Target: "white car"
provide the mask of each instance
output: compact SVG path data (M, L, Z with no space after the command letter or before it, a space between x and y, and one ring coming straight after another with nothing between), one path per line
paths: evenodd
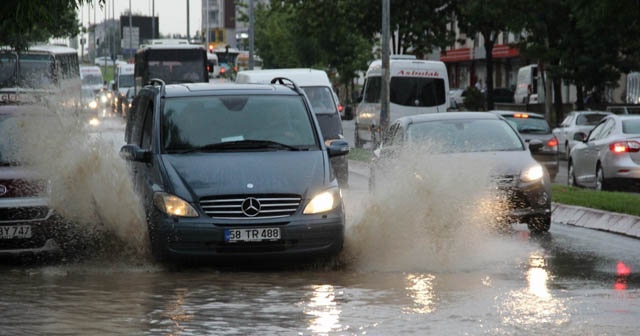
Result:
M577 132L581 132L587 134L606 116L611 114L610 112L602 111L573 111L568 114L559 126L553 129L552 132L558 140L558 151L564 154L564 157L568 158L571 150L575 143L574 136Z
M459 88L454 88L450 89L449 94L451 104L451 108L454 109L458 110L462 108L464 102L464 98L466 94L465 89Z

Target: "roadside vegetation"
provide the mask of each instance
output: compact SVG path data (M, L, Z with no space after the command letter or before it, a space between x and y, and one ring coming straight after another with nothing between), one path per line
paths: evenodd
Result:
M619 192L597 191L590 189L571 187L564 185L552 184L552 201L563 204L580 206L613 212L627 214L636 216L640 216L640 194L623 192Z
M372 154L370 150L361 148L359 148L351 147L348 156L349 161L350 160L354 160L364 162L369 162Z

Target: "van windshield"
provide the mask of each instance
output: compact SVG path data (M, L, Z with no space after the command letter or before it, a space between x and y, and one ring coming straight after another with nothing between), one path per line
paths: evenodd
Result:
M390 102L398 105L416 107L432 107L442 105L446 103L445 81L441 78L409 77L392 77L390 83ZM364 96L365 102L372 103L380 103L380 99L381 77L377 76L368 78Z
M167 98L164 103L162 121L163 146L165 150L188 150L196 147L209 146L221 143L247 140L270 141L298 148L318 148L312 120L300 96L256 96L238 95L233 96L184 97L178 98Z

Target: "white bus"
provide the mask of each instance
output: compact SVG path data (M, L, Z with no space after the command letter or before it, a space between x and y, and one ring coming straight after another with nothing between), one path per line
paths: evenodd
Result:
M446 65L440 61L417 60L414 56L398 55L390 57L389 66L390 80L389 89L390 97L389 116L390 122L403 116L427 113L446 112L449 105L448 93L449 89L449 83ZM356 109L355 130L355 146L361 148L366 142L376 142L380 138L374 138L379 132L381 101L380 97L381 91L381 76L382 64L381 60L375 60L370 64L365 76L365 80L360 101Z
M32 46L27 50L19 53L11 49L0 49L0 105L11 104L23 104L34 103L41 104L42 100L55 99L55 105L79 109L81 105L81 83L77 50L71 48L53 45Z

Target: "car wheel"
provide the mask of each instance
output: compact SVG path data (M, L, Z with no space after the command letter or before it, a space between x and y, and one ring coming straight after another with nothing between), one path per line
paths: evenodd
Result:
M528 228L531 233L538 234L544 233L549 231L551 223L551 215L542 215L540 216L533 217L528 220L527 225Z
M568 166L568 179L567 184L570 186L578 187L576 180L575 173L573 165L571 161L569 161Z
M605 179L603 170L600 164L598 164L596 174L596 182L595 189L599 191L607 190L611 189L610 188L608 181Z

